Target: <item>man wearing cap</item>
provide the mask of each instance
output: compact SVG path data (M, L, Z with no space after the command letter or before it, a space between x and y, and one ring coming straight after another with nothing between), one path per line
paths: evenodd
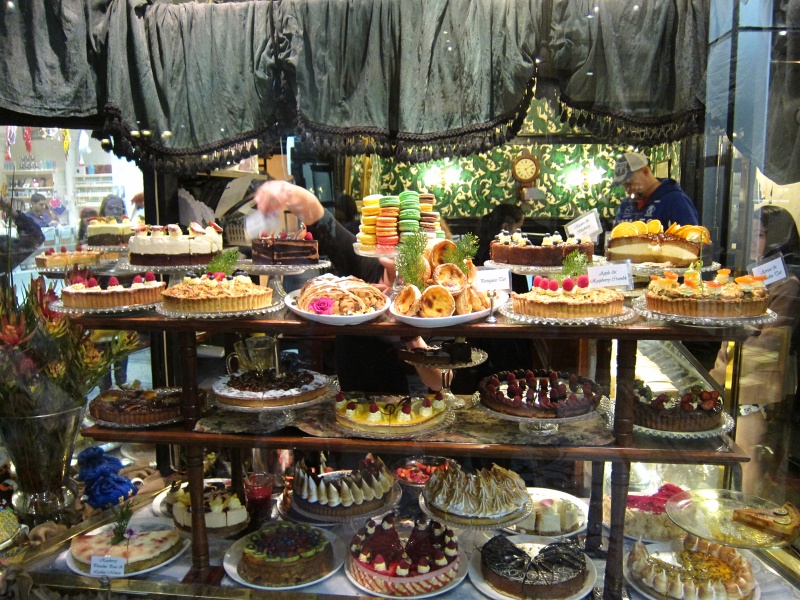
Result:
M660 220L665 227L672 223L683 225L699 225L698 214L692 202L676 181L670 178L662 179L656 178L649 167L647 157L640 153L627 152L615 164L615 175L611 184L623 186L627 195L620 205L615 221L615 225L621 222Z

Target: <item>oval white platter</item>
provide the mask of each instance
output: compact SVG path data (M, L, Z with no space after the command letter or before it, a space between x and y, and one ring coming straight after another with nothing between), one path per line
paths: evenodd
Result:
M390 300L387 298L382 309L364 314L352 315L324 315L302 310L297 307L297 298L302 290L295 290L287 295L284 300L286 306L290 311L307 320L323 324L339 326L348 325L354 325L367 322L376 319L385 313L389 309Z
M589 507L584 501L577 497L562 491L543 488L530 487L526 489L534 504L537 499L555 498L568 501L575 505L581 512L580 524L578 528L565 534L557 535L548 535L554 539L570 537L576 535L585 531L587 527ZM524 527L520 523L505 527L505 530L514 533L535 535L536 531L531 531Z
M247 535L232 544L226 552L223 559L223 566L226 574L239 584L255 589L266 590L290 590L303 588L324 581L336 573L345 561L346 549L344 542L335 534L323 529L317 529L324 534L331 544L333 552L334 562L332 569L324 575L316 579L300 584L285 586L263 586L254 584L247 581L238 574L237 566L242 556L242 550L247 541Z
M488 317L490 315L491 307L483 310L462 315L455 315L447 317L436 317L432 318L420 317L412 317L400 314L395 312L393 303L389 310L397 321L420 328L434 328L458 325L475 321ZM505 292L498 292L494 300L493 306L495 311L508 300L508 294Z

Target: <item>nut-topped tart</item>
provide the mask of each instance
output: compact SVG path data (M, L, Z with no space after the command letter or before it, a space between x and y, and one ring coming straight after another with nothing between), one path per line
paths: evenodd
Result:
M212 386L219 403L238 407L249 408L287 406L310 401L320 397L328 392L330 381L327 376L313 371L301 369L277 373L274 369L242 371L223 377Z
M509 415L542 419L553 419L580 416L595 410L602 397L602 387L586 377L573 374L542 370L518 370L512 372L504 371L485 378L479 382L478 388L482 404L493 410Z
M443 399L420 397L371 395L349 392L338 392L334 408L336 422L340 425L358 432L381 433L389 435L403 433L413 433L424 430L443 421L446 414L446 405Z

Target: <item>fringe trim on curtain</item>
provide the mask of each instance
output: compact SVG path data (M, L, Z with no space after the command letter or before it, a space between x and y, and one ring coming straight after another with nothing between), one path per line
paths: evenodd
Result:
M200 172L207 172L228 167L254 155L262 154L279 142L281 135L276 126L246 133L211 144L189 149L171 149L161 143L159 133L134 130L124 122L119 107L109 103L104 109L105 123L103 129L93 131L91 136L100 141L104 150L113 152L116 156L130 160L140 167L150 167L159 173L172 174L184 177L191 177Z
M651 146L674 142L691 135L702 132L704 128L705 109L701 107L686 109L670 115L656 118L642 118L597 107L587 109L585 103L577 102L564 95L560 95L555 99L560 113L559 120L563 123L568 122L571 127L576 127L589 132L599 141L612 142L616 144L629 144Z
M365 154L370 155L375 154L383 158L391 158L400 163L419 163L453 157L462 157L486 152L513 139L520 131L532 100L535 80L531 79L520 102L512 111L488 122L447 131L425 134L397 133L374 127L338 128L310 121L303 114L298 114L296 121L296 130L302 144L323 156L342 155L352 156Z

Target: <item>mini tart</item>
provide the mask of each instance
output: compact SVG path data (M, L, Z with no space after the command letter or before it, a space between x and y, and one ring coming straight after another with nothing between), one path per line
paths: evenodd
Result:
M181 416L181 391L173 389L157 389L153 390L107 390L92 400L89 406L90 415L96 419L107 422L133 426L138 425L146 425L176 419Z
M434 471L422 492L427 506L435 516L461 524L481 525L502 522L504 518L516 517L526 506L530 500L524 481L516 473L493 464L492 469L482 469L473 474L466 474L457 463L451 461L447 469Z
M355 516L368 513L381 508L389 502L396 480L381 459L369 454L359 465L357 469L350 471L337 471L327 472L323 454L319 467L309 467L303 459L295 465L291 496L293 505L302 511L321 516L344 517Z
M537 288L523 294L511 293L512 309L517 314L534 317L547 318L595 318L622 315L625 296L617 290L609 288L576 288L569 292L565 292L562 288L556 291L544 290Z
M461 559L456 534L435 521L417 520L411 533L404 542L394 525L395 515L391 513L380 522L370 520L352 537L348 557L348 568L351 576L362 587L380 595L402 597L429 594L445 586L457 577Z
M119 287L102 289L98 287L87 287L82 284L71 285L61 289L61 297L63 305L68 308L85 309L99 309L152 304L160 301L162 293L166 286L166 282L152 281L125 288Z
M426 399L395 396L371 396L350 393L344 395L344 399L336 402L334 410L336 422L345 427L356 431L387 434L412 433L425 430L441 422L447 413L444 403L435 403ZM410 407L410 412L404 412L406 404ZM377 411L372 411L373 407L377 407Z
M330 381L327 376L313 371L299 370L277 374L273 368L261 372L251 371L240 372L223 379L213 387L218 402L222 404L251 408L282 406L289 406L313 400L322 396L329 391Z
M93 265L99 263L100 251L85 250L81 251L71 251L53 252L48 254L48 250L35 257L36 266L40 268L55 268L66 267L76 265Z
M258 531L248 535L242 550L242 557L237 567L238 574L245 580L252 584L267 587L294 586L318 579L330 572L334 565L334 558L331 544L323 531L304 524L285 522L267 524Z
M218 280L206 274L198 278L186 277L183 282L167 289L162 294L162 303L164 308L168 310L186 313L199 313L232 312L252 310L269 307L272 303L272 289L254 284L249 277L242 275Z
M627 568L631 577L649 591L658 597L668 597L678 600L700 598L711 600L748 600L752 597L756 585L751 566L747 559L736 549L700 539L692 535L688 535L683 539L682 550L676 553L678 565L668 563L650 555L645 545L640 541L635 542L627 558Z

